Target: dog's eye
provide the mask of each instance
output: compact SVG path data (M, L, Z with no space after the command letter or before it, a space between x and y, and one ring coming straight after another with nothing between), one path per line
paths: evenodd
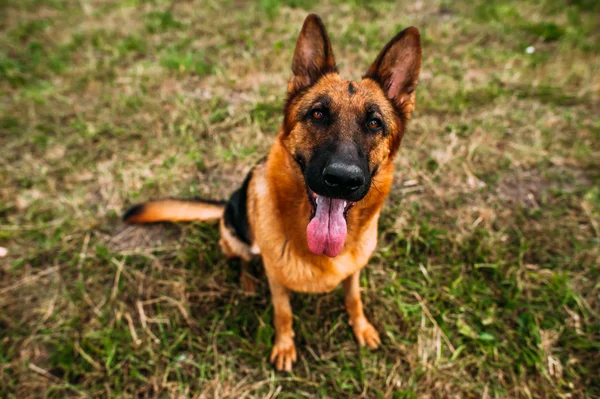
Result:
M311 117L315 120L322 120L324 117L325 116L323 112L319 109L315 109L311 111Z
M382 121L376 118L373 118L368 121L367 126L370 130L375 131L377 131L381 129L382 127Z

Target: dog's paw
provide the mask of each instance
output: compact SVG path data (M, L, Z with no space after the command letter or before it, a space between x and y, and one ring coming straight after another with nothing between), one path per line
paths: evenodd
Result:
M296 361L297 355L295 345L292 339L282 339L276 341L271 353L270 360L274 364L277 371L283 371L290 372L292 368L292 363Z
M358 322L353 323L353 328L354 334L360 345L363 346L367 345L371 349L376 349L380 345L381 341L379 334L372 324L365 319Z

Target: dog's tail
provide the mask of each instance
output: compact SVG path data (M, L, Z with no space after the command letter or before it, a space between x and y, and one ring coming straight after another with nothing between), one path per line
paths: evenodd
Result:
M123 216L123 220L128 223L143 223L166 222L197 221L212 221L222 219L226 203L218 201L192 200L182 200L168 199L148 202L134 206L127 210Z

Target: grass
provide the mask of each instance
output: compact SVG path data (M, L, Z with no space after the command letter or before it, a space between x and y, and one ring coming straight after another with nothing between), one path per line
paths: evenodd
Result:
M9 398L120 397L376 397L591 398L600 396L600 167L600 36L597 1L440 1L400 2L265 0L257 3L140 1L8 0L0 1L0 245L9 251L0 261L0 396ZM380 49L402 26L417 25L422 31L424 60L417 109L398 157L396 181L380 222L379 247L362 278L367 313L383 336L382 349L372 352L358 348L348 327L339 289L327 295L295 295L293 301L299 360L292 374L276 374L267 361L273 335L271 305L264 279L258 296L247 296L238 288L238 269L219 253L217 226L193 225L124 227L118 216L128 204L165 196L226 198L252 164L264 155L278 129L294 44L303 19L310 10L324 16L343 75L358 80Z

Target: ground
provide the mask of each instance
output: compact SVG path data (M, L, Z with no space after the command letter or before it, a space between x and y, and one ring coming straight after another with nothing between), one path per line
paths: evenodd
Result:
M600 396L600 43L599 6L595 0L386 1L286 0L236 1L0 0L0 246L8 251L0 260L0 396L9 398L120 397L174 398L307 397L364 397L591 398ZM277 374L267 360L273 337L272 308L263 276L258 295L246 295L238 285L239 265L229 263L219 252L217 226L197 224L126 228L119 219L125 207L151 198L203 196L222 200L240 183L250 166L264 155L278 129L295 40L307 12L319 12L328 27L343 78L359 79L385 42L405 26L418 25L423 37L423 65L415 113L398 156L395 184L381 217L378 248L361 279L367 314L382 335L382 347L375 351L359 348L348 325L340 290L324 295L294 295L293 303L299 360L291 374Z

